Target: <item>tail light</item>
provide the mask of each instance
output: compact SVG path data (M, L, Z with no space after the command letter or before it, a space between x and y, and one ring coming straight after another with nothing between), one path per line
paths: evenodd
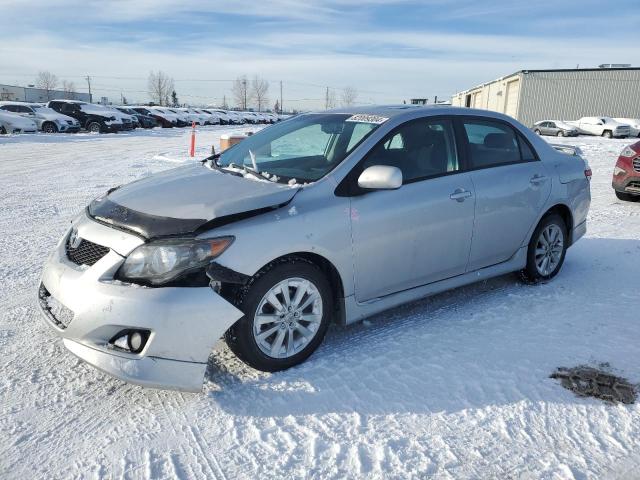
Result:
M589 180L591 180L592 176L592 170L590 168L586 168L584 171L585 177Z

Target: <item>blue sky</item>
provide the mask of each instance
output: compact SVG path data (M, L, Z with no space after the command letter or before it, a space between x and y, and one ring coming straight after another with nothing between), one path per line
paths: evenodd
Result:
M117 99L121 92L131 101L147 101L146 80L150 70L162 70L176 79L176 88L182 101L198 104L220 102L225 94L230 101L231 81L240 75L258 75L270 81L273 102L279 95L278 81L283 81L285 106L314 109L324 105L324 86L330 87L338 100L345 85L357 88L359 103L395 103L412 97L445 98L459 90L521 69L586 67L606 63L640 63L637 1L625 0L608 3L593 0L535 1L524 2L500 0L493 2L429 0L419 2L395 0L303 0L187 2L174 0L74 0L44 1L0 0L0 83L30 84L39 70L50 70L62 79L72 80L80 89L86 88L83 76L91 75L95 93Z

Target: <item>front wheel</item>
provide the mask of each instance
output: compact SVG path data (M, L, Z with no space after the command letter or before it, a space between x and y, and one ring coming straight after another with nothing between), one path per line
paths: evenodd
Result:
M244 316L226 332L225 339L231 350L243 361L253 368L263 371L272 372L286 369L301 363L309 357L322 342L330 322L333 310L333 300L329 284L324 274L316 265L301 258L292 258L267 267L257 274L249 285L240 289L235 302L236 306L244 312Z
M542 135L542 134L541 130L537 129L535 129L534 132L535 133L538 135Z
M603 137L611 139L613 136L612 132L608 130L607 130L602 133L602 135Z
M565 135L563 131L561 130L557 132L557 136L560 137L564 137Z
M632 202L633 201L637 198L630 194L625 193L623 192L615 191L615 194L618 199L624 201Z
M58 132L58 130L55 124L50 122L48 122L43 125L42 129L44 133L49 133L49 134Z
M100 123L96 122L92 122L87 126L87 130L92 133L100 133L102 129Z
M521 271L521 276L525 282L534 284L544 282L553 278L560 270L564 261L568 244L567 226L561 216L555 213L546 216L540 221L533 234L528 247L526 268Z

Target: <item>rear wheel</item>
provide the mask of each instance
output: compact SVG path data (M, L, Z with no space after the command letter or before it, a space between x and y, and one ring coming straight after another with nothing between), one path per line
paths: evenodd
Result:
M602 134L603 137L611 139L613 136L612 132L609 130L605 130Z
M243 288L238 292L235 305L244 312L244 316L226 332L225 339L231 350L243 361L255 369L272 372L286 369L305 361L321 343L330 322L333 309L333 300L329 283L320 269L312 263L300 258L293 258L267 267L257 274L248 286Z
M47 122L43 125L42 130L45 133L56 133L58 132L58 128L57 127L54 123L50 122Z
M4 126L0 126L0 134L5 134L7 133L5 128Z
M521 275L524 281L528 283L539 283L547 281L553 278L560 270L564 261L568 244L568 240L567 227L563 219L560 215L554 213L544 216L534 231L528 247L526 268L521 271Z
M87 130L92 133L100 133L102 129L100 123L96 122L92 122L87 126Z

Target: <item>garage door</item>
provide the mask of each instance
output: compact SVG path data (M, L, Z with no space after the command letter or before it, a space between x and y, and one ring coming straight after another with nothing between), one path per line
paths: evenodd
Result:
M518 101L519 95L520 83L519 79L508 82L506 87L506 91L505 108L504 113L515 118L517 117L517 111Z

